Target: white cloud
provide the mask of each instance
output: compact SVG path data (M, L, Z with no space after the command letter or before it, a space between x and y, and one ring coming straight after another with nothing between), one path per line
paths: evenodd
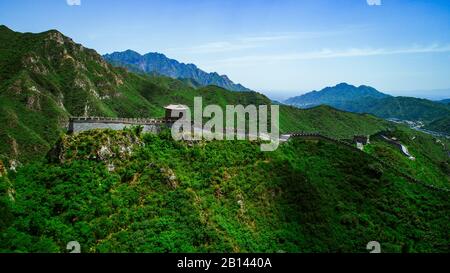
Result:
M301 39L311 39L332 36L342 34L355 29L349 29L347 30L325 31L297 32L277 33L273 33L265 35L256 36L236 37L227 41L215 41L193 46L166 49L167 52L180 52L192 54L217 53L230 52L264 47L271 44L290 40Z
M278 34L263 36L256 36L244 37L237 40L240 42L246 43L259 42L268 42L273 41L288 40L297 38L297 33L289 33L285 34Z
M256 36L244 37L232 39L229 41L218 41L210 42L203 44L191 46L190 47L174 48L167 49L166 51L190 53L202 54L205 53L212 53L227 52L238 51L248 49L252 49L264 46L266 44L272 42L290 39L294 36L287 34L284 35L278 35Z
M222 52L237 51L245 49L249 49L258 47L258 45L253 43L242 43L223 41L216 42L212 42L194 46L190 47L176 48L171 48L166 51L172 51L190 53L215 53Z
M81 0L66 0L67 4L70 6L80 6L81 4Z
M336 58L358 57L377 56L388 55L407 54L430 53L440 53L450 52L450 44L444 45L433 44L428 46L414 46L403 48L392 49L382 48L352 48L343 50L329 49L323 49L318 51L302 52L268 55L257 55L231 58L219 60L215 63L227 65L251 65L257 63L283 61L308 60Z
M381 4L381 0L366 0L368 5L373 6L380 6Z

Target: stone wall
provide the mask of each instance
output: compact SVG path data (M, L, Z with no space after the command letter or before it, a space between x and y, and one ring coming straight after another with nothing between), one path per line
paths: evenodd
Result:
M171 123L164 121L166 120L150 119L134 119L112 118L102 118L93 117L89 118L71 118L69 121L69 133L75 133L95 129L101 129L122 130L127 127L138 126L142 126L144 132L158 133L164 128L170 127Z

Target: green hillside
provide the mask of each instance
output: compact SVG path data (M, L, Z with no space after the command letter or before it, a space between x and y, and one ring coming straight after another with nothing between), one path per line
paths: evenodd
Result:
M216 86L192 87L192 83L165 77L140 75L109 65L94 51L74 42L69 38L54 30L38 34L19 33L2 26L0 32L0 123L0 159L7 163L11 160L18 160L21 164L42 158L65 130L70 116L143 117L162 117L164 113L163 106L175 103L180 103L192 106L194 96L203 96L204 105L217 104L223 107L228 104L271 104L270 100L263 95L255 92L231 92ZM373 117L342 112L329 108L318 108L307 111L281 106L280 120L282 132L298 130L313 131L320 131L336 137L347 137L357 134L372 134L386 127L386 123Z
M428 129L438 132L449 133L449 124L450 109L449 105L445 103L445 100L440 102L410 97L393 97L382 93L371 87L365 86L358 87L344 83L331 87L324 88L320 91L313 91L300 96L291 98L285 101L285 103L301 108L308 108L320 105L327 105L339 109L356 113L368 113L381 118L393 118L412 121L420 121L424 123Z
M448 236L449 210L448 193L431 190L398 176L396 171L373 161L371 157L348 147L325 141L294 140L283 145L275 153L260 152L258 142L238 141L220 141L193 143L174 142L169 134L138 136L132 130L123 132L105 131L91 131L72 136L64 136L47 163L35 163L0 177L0 187L2 208L0 218L0 252L65 252L66 243L75 240L80 242L82 252L368 252L365 248L369 241L380 241L383 252L447 252L450 241ZM133 153L125 152L119 147L129 147Z
M361 101L361 108L356 112L363 112L370 113L383 118L396 118L406 120L419 120L427 122L431 122L442 117L450 115L450 108L446 105L437 103L429 100L407 97L391 97L383 99L368 101Z
M428 100L409 97L387 97L389 98L377 99L363 99L341 103L334 104L331 106L344 110L357 113L369 113L382 118L394 118L402 120L415 121L420 121L425 124L425 128L434 131L448 134L449 130L449 125L450 107L444 104L435 102Z
M327 136L346 139L351 138L356 135L370 135L386 129L392 127L391 123L367 114L356 114L338 110L324 105L308 109L300 109L290 106L280 106L280 126L283 132L293 132L298 131L313 132L317 132Z
M448 134L446 135L450 135L450 115L443 117L432 122L425 126L425 130L426 129L433 131L442 132Z
M141 135L139 128L129 128L123 131L93 130L77 134L66 134L69 116L146 117L164 117L164 105L177 103L193 106L194 97L202 96L204 105L270 105L272 101L258 92L232 92L217 86L198 86L191 80L139 74L109 65L93 50L85 48L55 30L38 34L18 33L0 26L0 163L0 252L65 252L67 243L74 240L80 242L83 252L367 252L366 245L369 241L380 241L383 252L447 252L449 243L448 233L449 211L448 192L450 179L449 140L430 136L367 114L354 114L322 105L305 110L280 104L280 133L301 131L312 132L347 141L355 135L372 135L372 141L362 152L342 142L322 139L292 139L273 152L260 152L260 141L174 142L168 130L156 135ZM396 138L407 147L416 160L411 161L396 148L376 136L380 132Z
M380 136L373 137L370 144L364 147L366 152L379 158L384 162L390 164L405 173L427 184L450 190L450 159L448 155L450 145L450 141L442 138L436 138L430 135L399 126L395 131L385 133L386 136L395 138L400 142L407 147L409 152L415 159L411 160L400 151L398 147L392 145L383 140Z

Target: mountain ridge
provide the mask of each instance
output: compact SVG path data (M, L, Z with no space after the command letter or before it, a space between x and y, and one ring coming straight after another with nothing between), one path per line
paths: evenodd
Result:
M368 113L384 119L392 118L411 121L418 121L423 122L426 126L432 122L434 124L430 127L440 132L448 134L448 126L445 125L446 117L450 115L450 109L449 104L445 104L445 101L438 102L419 98L401 96L395 97L380 92L372 87L363 85L358 87L344 83L331 87L327 87L319 91L313 91L300 96L287 99L284 103L301 108L310 108L317 105L325 104L341 110L357 113Z
M115 52L103 55L104 59L116 66L120 66L125 67L134 72L147 73L155 73L177 79L182 78L190 78L203 85L203 86L214 85L233 91L252 91L238 83L236 84L230 80L228 76L219 74L215 72L208 73L198 68L195 64L189 63L183 63L168 57L162 53L154 52L147 53L143 55L135 51L129 49L121 52Z
M336 85L332 87L326 87L318 91L315 90L304 94L300 96L293 97L286 100L285 99L285 103L298 106L304 108L315 106L322 104L331 104L345 101L349 101L362 98L384 98L390 96L381 92L380 92L374 88L366 85L362 85L358 87L351 85L347 83L343 82Z
M280 104L280 132L316 132L339 140L293 138L272 152L260 151L260 141L175 141L168 129L156 134L143 134L137 127L117 131L97 129L73 134L66 134L65 126L70 115L132 118L165 116L163 106L173 103L193 105L194 97L202 96L204 104L229 105L270 105L271 101L265 96L256 92L233 92L218 86L198 86L194 80L179 80L164 76L137 74L108 64L95 50L87 49L57 31L35 34L14 32L0 27L0 164L0 252L67 252L67 243L74 240L80 243L82 252L206 253L344 252L366 252L367 241L383 239L383 252L445 252L448 248L448 194L430 189L431 184L446 188L450 179L447 139L433 137L367 114L355 114L324 105L303 109ZM382 132L404 143L417 160L411 161L396 148L375 135ZM372 136L364 151L355 149L352 140L355 135ZM414 183L416 178L428 185ZM374 157L390 164L380 164Z
M450 99L444 99L437 102L445 104L450 104Z
M54 144L67 128L69 116L95 116L133 118L158 118L164 116L164 105L178 103L193 106L194 97L202 96L205 104L215 104L221 106L230 105L270 105L271 101L265 96L254 91L244 92L233 92L217 86L199 86L194 80L174 79L164 76L136 74L125 69L115 67L108 63L93 49L88 49L57 31L49 31L37 34L15 32L4 27L0 32L0 124L0 160L26 162L41 158ZM280 109L280 132L295 131L317 131L329 133L336 137L350 137L354 134L371 134L384 129L388 126L387 122L378 119L374 117L336 111L330 108L321 108L308 111L282 105Z

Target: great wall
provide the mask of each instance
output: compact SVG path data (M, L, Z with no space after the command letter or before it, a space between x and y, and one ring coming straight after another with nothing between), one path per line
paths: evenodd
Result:
M104 129L121 130L128 126L143 126L143 131L146 132L158 133L163 127L170 127L173 121L166 119L156 119L134 118L120 118L98 117L73 117L69 119L69 126L68 131L71 133L76 133L93 129Z
M89 117L73 117L69 119L69 133L76 133L93 129L103 129L122 130L129 126L143 126L143 132L158 133L164 128L170 128L174 121L173 119L161 118L162 119L128 118ZM363 154L369 157L383 166L391 168L400 176L415 184L419 184L433 190L445 192L450 192L450 190L445 188L441 188L419 180L401 171L393 165L363 151L360 147L360 142L361 136L355 136L352 143L327 136L317 132L295 132L291 133L280 135L280 143L288 142L289 140L297 138L311 140L322 140L332 142ZM382 139L387 140L385 136L381 135ZM395 145L400 147L397 141ZM388 142L392 144L389 140Z
M361 153L384 166L392 169L400 176L406 179L410 182L421 185L430 189L438 191L446 192L450 192L450 189L442 188L419 180L407 174L400 170L395 166L376 157L372 155L367 153L353 145L347 142L337 139L322 135L318 133L309 133L301 132L299 133L294 133L290 135L289 139L293 138L312 139L323 140L333 142L337 144L342 145L354 151Z

